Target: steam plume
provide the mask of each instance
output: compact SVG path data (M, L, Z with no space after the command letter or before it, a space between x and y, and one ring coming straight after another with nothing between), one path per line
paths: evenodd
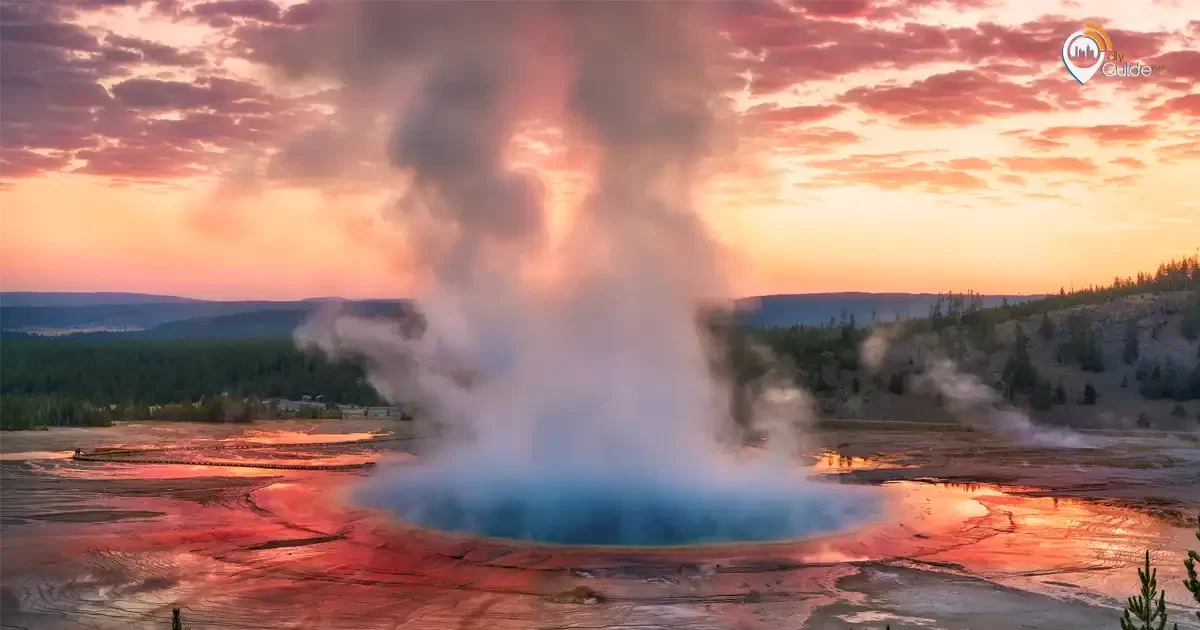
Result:
M947 403L947 408L961 421L970 426L996 434L1018 442L1034 445L1070 448L1092 447L1084 437L1071 430L1041 426L1034 423L1027 415L1005 403L995 389L986 385L973 375L960 372L953 361L944 358L932 361L922 379L943 396Z
M878 325L873 328L868 336L862 343L860 349L860 356L863 363L871 373L877 372L886 358L892 340L899 331L896 327L884 325Z
M858 491L805 484L767 463L735 460L713 439L729 419L729 387L713 376L704 334L696 324L699 306L725 291L721 254L693 206L694 173L724 135L722 101L709 59L722 47L707 4L619 2L522 3L497 10L490 5L445 3L417 6L420 29L407 41L388 32L388 23L412 31L409 3L371 2L347 12L345 30L359 35L325 63L349 83L384 74L389 66L418 64L423 74L414 96L400 111L389 145L390 162L412 180L395 213L411 233L425 275L419 300L428 327L414 335L395 323L342 317L318 317L296 332L299 345L366 359L371 383L389 400L415 404L455 437L419 467L387 472L363 491L363 500L396 510L411 521L451 529L562 542L644 544L795 536L869 514L872 504ZM570 141L591 147L598 156L591 191L559 241L548 238L544 187L535 175L510 169L504 156L521 120L554 112ZM803 406L802 393L774 387L756 408L778 436ZM570 60L560 86L546 78L545 57Z
M946 403L946 407L959 422L976 429L998 435L1017 442L1031 445L1076 448L1092 446L1084 437L1069 429L1053 428L1037 425L1024 413L1008 404L995 389L986 385L974 375L961 371L955 362L945 357L937 357L924 361L923 370L917 381L917 385L940 395ZM894 327L881 326L874 329L860 347L860 358L871 372L877 372L885 361L892 342L900 330Z

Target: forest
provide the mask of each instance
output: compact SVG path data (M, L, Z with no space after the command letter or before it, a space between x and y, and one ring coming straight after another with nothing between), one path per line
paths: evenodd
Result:
M983 296L975 292L939 294L927 317L896 322L898 336L939 333L949 358L960 360L967 344L991 352L1008 352L1002 376L1006 398L1025 397L1033 408L1044 409L1067 403L1063 385L1043 377L1034 366L1028 351L1029 337L1017 324L1014 343L1006 349L996 340L995 327L1001 323L1041 315L1039 327L1031 333L1054 345L1057 364L1075 366L1083 372L1099 373L1115 367L1116 357L1104 357L1100 334L1086 316L1072 312L1056 327L1048 314L1084 305L1098 304L1136 294L1188 291L1178 332L1190 342L1200 338L1200 258L1187 257L1160 265L1156 271L1127 278L1115 278L1111 285L1086 287L1020 303L985 308ZM748 348L760 343L792 370L797 383L818 395L833 393L843 371L858 371L859 346L870 330L858 325L853 316L844 315L823 325L744 329L732 337L730 360L740 383L749 383L766 372L766 362ZM1150 361L1140 356L1136 319L1131 321L1124 334L1121 361L1135 368L1136 383L1129 384L1147 399L1173 399L1177 401L1200 399L1200 355L1195 364L1182 365L1169 361ZM895 394L904 394L909 374L899 371L877 385ZM1088 385L1079 403L1094 404L1099 393ZM860 384L857 374L850 383L856 394Z
M383 404L366 380L361 364L333 361L299 351L288 338L232 340L155 340L77 336L51 337L6 333L0 353L0 427L8 429L71 425L105 425L114 420L135 417L155 405L164 419L241 421L253 417L271 417L271 409L248 407L246 401L323 394L326 401L360 405ZM948 336L949 341L1000 351L993 334L996 324L1041 313L1042 324L1034 333L1057 343L1059 363L1077 365L1082 371L1099 372L1106 370L1097 335L1085 319L1074 314L1056 328L1046 314L1076 305L1098 303L1135 293L1192 290L1182 315L1181 334L1192 341L1200 336L1200 260L1189 258L1162 264L1156 272L1139 274L1136 278L1117 279L1109 286L1084 288L1018 304L984 308L982 295L971 292L940 296L927 317L901 322L905 335L958 328L963 334ZM859 347L870 328L859 324L851 314L823 325L756 328L734 325L718 331L728 350L726 365L741 385L753 382L773 367L754 347L763 346L790 368L796 382L818 395L833 393L842 371L858 372ZM1139 357L1136 336L1128 338L1121 359L1136 367L1137 389L1147 398L1200 399L1200 366L1151 363ZM1008 395L1027 395L1035 408L1062 404L1061 386L1043 379L1029 362L1025 332L1020 331L1004 371ZM895 394L904 394L906 375L898 373L878 385Z
M72 425L106 425L113 420L133 417L152 406L162 408L155 416L185 420L235 420L266 416L267 410L241 409L234 401L323 394L327 401L360 405L383 404L366 380L360 364L331 361L299 351L290 340L196 341L152 341L130 340L97 341L29 336L7 336L0 351L0 394L3 398L0 423L6 429Z

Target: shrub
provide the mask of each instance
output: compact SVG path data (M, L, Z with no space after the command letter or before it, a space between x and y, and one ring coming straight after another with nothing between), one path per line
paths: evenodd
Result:
M1054 338L1056 330L1054 325L1049 318L1048 313L1043 313L1043 314L1039 329L1039 333L1044 339L1048 341Z
M1055 389L1048 380L1039 379L1030 396L1030 403L1033 408L1040 410L1050 409L1055 403L1057 395Z
M1087 405L1095 405L1098 398L1098 393L1092 384L1090 383L1085 385L1083 392L1082 404Z
M1173 408L1170 415L1177 417L1186 417L1186 411L1182 405L1177 404Z

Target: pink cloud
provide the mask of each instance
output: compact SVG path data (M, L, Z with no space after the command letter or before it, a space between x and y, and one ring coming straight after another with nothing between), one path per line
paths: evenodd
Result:
M853 105L869 114L894 118L898 124L916 126L958 125L973 123L987 118L1053 111L1055 107L1043 99L1037 90L1027 85L1012 83L976 70L963 69L936 75L916 81L906 86L859 87L847 91L839 100L844 103Z
M1097 167L1092 160L1083 158L1062 156L1064 157L1008 157L999 159L1003 164L1013 171L1025 173L1067 173L1086 174L1094 172Z
M1143 161L1132 157L1122 156L1110 161L1111 164L1118 165L1133 169L1145 169L1147 165Z

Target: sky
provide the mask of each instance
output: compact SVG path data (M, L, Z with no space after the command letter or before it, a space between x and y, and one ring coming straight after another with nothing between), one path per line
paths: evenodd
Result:
M1185 0L1152 2L1048 0L817 0L790 2L708 1L720 45L704 60L718 80L724 134L694 180L693 202L728 257L737 295L839 291L1037 293L1112 281L1200 247L1200 207L1195 180L1200 168L1200 9ZM350 64L361 33L337 27L352 3L243 0L188 2L161 0L6 1L0 2L0 287L7 291L132 291L220 299L292 299L317 296L400 297L412 293L419 265L396 207L412 178L386 160L390 122L421 95L413 93L426 60L404 57L404 63ZM528 87L506 155L512 166L536 173L552 230L564 226L585 193L594 158L555 115L569 63L555 59L553 22L530 26ZM1151 77L1095 77L1082 85L1069 75L1061 58L1064 41L1086 22L1102 27L1125 62L1151 65ZM462 1L447 9L483 34L513 6Z

